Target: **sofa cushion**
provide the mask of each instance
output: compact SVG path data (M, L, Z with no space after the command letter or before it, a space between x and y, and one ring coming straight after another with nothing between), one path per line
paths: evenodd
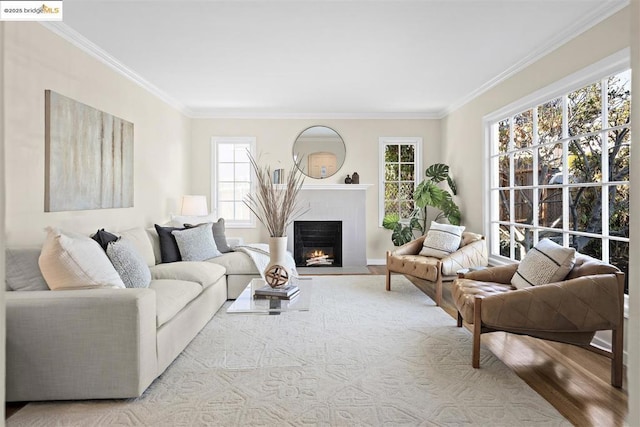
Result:
M474 320L474 303L475 296L488 296L513 291L515 288L511 285L492 282L485 282L468 279L457 279L453 282L452 289L452 296L455 305L465 321L472 324Z
M439 260L436 258L419 255L412 255L391 255L387 260L387 268L391 271L397 272L402 274L406 274L433 282L437 281L438 273L438 264Z
M225 273L224 267L216 264L205 262L195 262L184 261L177 263L159 264L150 268L151 274L154 280L164 279L177 280L184 280L194 282L200 284L202 288L206 288L217 282Z
M170 320L202 292L203 288L198 283L181 280L164 280L152 280L148 287L156 292L156 315L157 327L161 326Z
M148 287L151 280L151 273L143 257L139 253L134 245L127 238L121 237L114 241L109 243L107 247L107 254L113 265L127 288L144 288Z
M259 275L260 273L257 269L255 264L250 257L250 256L242 252L229 252L217 257L206 260L207 263L222 266L226 271L226 275Z
M575 249L563 247L546 238L539 241L526 255L519 264L511 282L518 289L560 281L564 279L573 267L575 260Z
M102 287L125 288L124 284L105 253L97 242L87 236L63 231L49 227L47 235L39 259L40 270L50 289L56 290L65 289L78 289Z
M32 291L49 290L47 283L41 273L38 261L41 252L41 248L25 248L21 249L6 249L6 281L7 289L14 291Z
M173 230L172 234L176 240L183 261L201 261L222 255L216 246L211 229L211 223L207 223L201 225L183 230Z
M168 263L180 261L182 260L178 245L171 231L184 230L184 228L172 227L165 227L155 224L156 231L159 237L160 244L161 258L161 263Z
M419 255L431 257L442 258L447 256L456 251L460 246L462 234L465 228L464 226L458 226L447 224L441 224L432 221L431 226L423 242L423 247Z
M136 249L145 261L146 265L150 267L156 264L156 260L153 248L150 234L141 226L116 233L120 236L127 239ZM157 232L153 234L157 236Z

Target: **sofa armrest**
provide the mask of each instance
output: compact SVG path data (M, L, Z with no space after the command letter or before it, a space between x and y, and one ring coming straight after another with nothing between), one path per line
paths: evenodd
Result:
M463 278L477 281L498 283L503 284L510 284L513 276L518 268L518 264L507 264L509 265L498 266L487 268L487 269L472 271L462 274Z
M441 269L442 275L447 276L455 276L458 270L472 267L487 266L488 264L488 254L485 239L479 239L481 240L476 240L462 247L450 255L441 259L442 266Z
M390 255L414 255L418 254L421 250L423 246L424 238L425 240L426 235L420 237L405 244L401 246L390 252Z
M156 293L150 289L97 289L87 290L12 292L6 293L6 397L8 401L119 398L140 396L157 375L156 338Z
M488 296L483 299L481 313L483 324L514 330L553 332L588 332L618 328L624 303L619 279L617 274L602 274L582 277L555 283L534 286L510 292Z

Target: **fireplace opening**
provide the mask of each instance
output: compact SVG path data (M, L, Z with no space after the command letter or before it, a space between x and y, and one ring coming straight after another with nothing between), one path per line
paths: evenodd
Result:
M294 221L294 259L297 267L342 267L342 221Z

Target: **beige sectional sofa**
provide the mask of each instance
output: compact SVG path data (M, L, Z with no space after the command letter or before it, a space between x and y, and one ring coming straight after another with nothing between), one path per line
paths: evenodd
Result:
M163 372L208 322L227 299L235 299L253 277L260 276L248 254L232 252L207 261L158 264L159 242L154 230L140 228L121 233L134 244L149 266L152 279L148 288L94 289L50 291L38 267L39 248L25 249L11 249L7 250L6 336L6 401L20 401L117 398L137 397Z

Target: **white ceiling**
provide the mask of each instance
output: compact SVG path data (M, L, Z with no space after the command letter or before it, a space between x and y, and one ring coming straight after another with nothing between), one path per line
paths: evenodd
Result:
M623 7L627 0L453 0L251 1L136 1L64 0L64 23L48 26L113 65L192 117L299 117L308 116L365 117L439 117Z

